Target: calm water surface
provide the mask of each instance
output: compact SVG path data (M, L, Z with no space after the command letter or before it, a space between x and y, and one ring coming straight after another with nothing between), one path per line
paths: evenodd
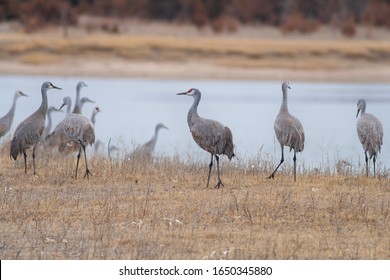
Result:
M185 80L159 80L82 78L89 86L82 89L81 96L87 96L97 104L86 104L83 109L83 114L90 117L93 107L98 105L103 113L97 114L96 137L105 144L112 138L112 143L130 151L135 145L146 142L153 136L155 124L162 121L170 130L161 130L156 148L157 153L165 155L179 154L184 159L189 156L209 161L209 155L198 148L192 139L186 121L187 113L193 101L191 97L175 95L194 86L202 91L202 98L198 110L200 116L218 120L232 129L237 157L242 160L255 158L260 152L264 156L269 157L277 163L280 158L280 148L274 135L273 124L278 113L282 97L281 82ZM359 98L365 98L367 102L367 111L377 116L383 124L385 133L383 148L378 160L383 165L390 167L390 84L299 83L292 81L289 97L289 112L301 120L306 134L305 151L298 155L298 160L310 166L322 166L342 160L356 162L364 160L364 154L356 132L356 103ZM26 98L19 98L12 133L20 121L36 110L41 101L40 89L42 82L49 79L44 77L2 76L0 80L1 89L0 116L4 115L10 108L14 92L19 89L30 96ZM48 96L50 105L59 107L62 103L62 97L69 95L74 101L76 84L80 78L51 77L49 80L64 90L50 90ZM64 117L64 113L55 113L53 117L54 125ZM285 160L292 160L292 156L286 148Z

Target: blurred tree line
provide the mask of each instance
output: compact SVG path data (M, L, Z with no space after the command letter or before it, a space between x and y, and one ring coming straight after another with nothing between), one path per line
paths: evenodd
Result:
M390 0L0 0L0 17L1 21L17 20L28 29L40 28L48 24L58 25L65 19L71 25L76 23L79 15L88 15L115 18L135 18L145 20L155 20L193 24L200 28L210 26L217 32L225 30L234 31L242 24L260 24L278 26L285 32L297 31L304 33L315 31L321 24L334 25L344 29L348 32L348 28L353 31L355 24L364 24L372 26L380 26L390 28Z

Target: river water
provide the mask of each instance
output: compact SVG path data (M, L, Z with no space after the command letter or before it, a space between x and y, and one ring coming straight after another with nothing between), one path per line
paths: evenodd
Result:
M183 158L196 158L209 161L209 155L197 147L191 137L186 120L188 110L194 100L187 96L177 96L176 93L185 91L192 87L200 89L202 97L198 110L200 116L217 120L221 122L232 130L236 152L240 160L253 159L259 155L270 158L277 163L280 159L280 149L274 134L273 125L279 110L282 97L281 82L203 80L178 80L90 78L86 77L82 79L89 85L81 90L81 97L86 96L95 101L95 104L86 104L83 109L83 113L90 118L93 107L98 105L102 112L97 115L96 130L96 138L106 145L111 137L111 143L121 148L123 152L130 151L138 144L142 144L152 137L155 125L160 122L165 124L170 130L161 130L155 152L162 155L178 155ZM365 98L367 102L367 111L377 116L382 122L384 129L384 143L378 161L381 166L390 166L390 84L322 83L308 83L290 81L289 102L289 112L300 119L304 127L306 139L304 152L298 155L298 161L312 167L330 165L342 160L355 164L364 161L364 154L356 132L356 103L359 98ZM19 98L11 134L21 121L37 109L41 101L40 89L42 82L49 80L64 90L50 90L48 95L49 105L60 107L63 96L70 96L74 99L79 78L71 77L1 76L0 80L1 90L0 117L10 109L14 91L20 90L29 95L29 98ZM54 125L64 117L64 113L54 113L53 118ZM285 159L290 161L293 157L286 148Z

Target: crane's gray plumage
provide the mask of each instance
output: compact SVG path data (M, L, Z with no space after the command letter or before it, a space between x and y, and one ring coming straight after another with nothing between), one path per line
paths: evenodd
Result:
M20 91L16 91L14 94L13 102L11 107L7 114L0 118L0 138L4 136L7 132L8 133L11 127L13 122L16 105L16 103L19 97L24 96L26 97L29 96Z
M47 137L50 133L52 125L52 120L51 116L52 112L60 112L61 110L54 107L55 106L50 106L47 111L47 116L48 122L46 126L43 134L42 139L46 139Z
M366 106L366 101L363 99L359 99L357 103L357 118L360 111L360 116L357 122L357 133L360 141L363 147L365 155L366 169L366 176L368 176L368 159L367 152L369 155L369 159L373 159L374 171L374 178L375 176L375 168L376 158L378 154L381 150L381 146L383 145L383 127L380 121L373 115L365 112Z
M86 145L92 145L95 141L95 134L94 127L92 123L89 119L84 116L80 114L69 113L71 105L70 97L66 97L63 101L64 102L61 108L67 104L67 115L57 126L53 132L49 137L54 137L57 139L61 139L60 145L68 146L68 142L71 141L79 146L79 151L77 157L76 169L75 176L77 178L79 160L81 154L81 150L83 150L85 159L86 169L84 177L87 176L89 179L90 172L88 168L86 153Z
M194 97L194 101L188 113L187 118L188 126L195 142L203 149L211 154L211 161L209 165L209 173L206 187L210 186L209 185L210 176L213 163L213 157L215 157L217 162L218 178L218 182L215 188L219 188L223 184L220 178L219 165L219 155L224 154L231 160L235 156L234 151L233 137L230 129L217 121L203 118L199 116L197 110L201 97L201 93L198 89L192 88L186 92L179 93L176 95L185 95Z
M87 86L83 81L79 81L76 87L76 95L75 106L73 110L73 113L77 114L81 114L81 107L80 92L82 87L87 87Z
M48 89L61 89L55 86L50 82L44 82L41 87L42 101L41 105L36 112L35 112L17 126L10 148L10 155L15 161L20 153L24 155L25 173L27 173L27 162L26 164L27 157L26 150L33 146L33 152L32 152L34 175L36 174L35 169L35 153L36 147L39 142L40 141L45 128L45 120L48 106L47 93Z
M281 160L279 164L274 171L267 179L274 178L274 175L280 166L284 161L284 146L290 147L290 151L294 149L294 155L293 159L294 163L294 181L296 181L296 153L303 151L305 138L303 127L300 121L295 117L290 114L288 110L287 97L287 91L290 87L289 82L285 81L282 85L283 98L280 110L278 115L275 121L274 126L275 134L281 147Z
M160 123L158 123L155 128L155 131L153 136L149 141L138 147L136 149L130 157L131 158L138 158L147 160L151 160L153 156L154 150L157 142L159 130L163 128L168 129L164 124Z

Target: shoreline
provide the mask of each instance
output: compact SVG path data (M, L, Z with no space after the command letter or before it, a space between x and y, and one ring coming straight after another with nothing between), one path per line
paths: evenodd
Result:
M0 32L0 75L33 75L132 78L161 79L176 79L243 80L258 80L277 81L284 80L317 82L390 83L390 40L390 31L375 29L374 38L366 38L361 27L357 38L346 40L333 35L330 29L325 28L314 34L305 36L296 34L284 35L277 29L246 27L236 33L215 35L199 31L187 26L133 24L126 34L87 33L82 28L72 29L69 37L63 38L59 28L43 30L37 33Z
M390 83L390 67L380 65L373 67L362 68L360 64L359 67L350 69L323 69L309 70L281 68L276 69L262 68L224 67L210 63L196 62L192 61L182 62L161 62L139 61L131 61L115 59L91 61L92 60L86 60L82 62L71 59L58 63L54 63L35 65L12 61L0 61L0 75L50 76L62 76L69 77L74 76L104 78L135 78L146 79L209 80L241 80L276 81L287 80L305 82L358 83Z

